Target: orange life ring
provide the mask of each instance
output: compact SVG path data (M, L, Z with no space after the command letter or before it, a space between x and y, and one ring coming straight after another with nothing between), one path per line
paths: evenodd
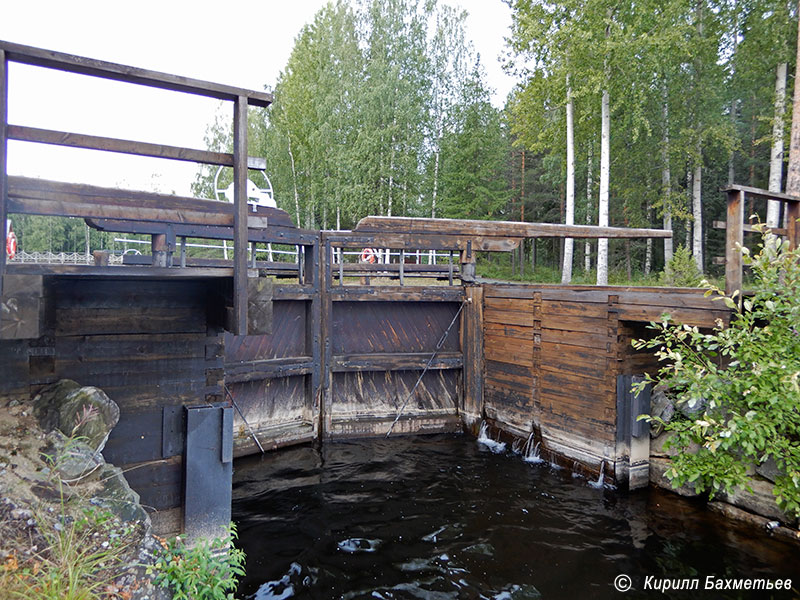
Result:
M375 263L376 259L376 255L375 251L371 248L364 248L360 256L360 261L368 263Z
M6 247L7 255L9 260L14 258L17 252L17 239L15 233L12 231L10 231L7 236Z

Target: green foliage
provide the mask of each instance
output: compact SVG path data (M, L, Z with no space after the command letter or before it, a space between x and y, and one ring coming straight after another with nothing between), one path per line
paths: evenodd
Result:
M509 192L504 173L509 148L500 112L491 105L488 92L483 83L483 73L480 63L476 63L471 77L464 86L461 100L453 108L453 127L445 133L441 142L442 163L441 170L441 217L473 219L490 219L498 217L508 202Z
M243 551L235 547L236 531L235 525L231 522L226 536L208 541L203 540L189 548L178 538L171 539L152 567L148 568L148 574L155 574L155 583L171 590L174 600L233 600L238 578L244 575L245 555Z
M679 246L674 252L673 257L667 264L660 278L660 283L665 286L674 287L697 287L703 278L703 275L698 268L696 262L687 248L683 246Z
M800 250L788 251L788 243L767 232L763 236L759 252L753 257L744 249L744 262L752 267L754 278L752 291L743 298L725 296L721 290L707 284L709 294L713 294L733 312L730 325L724 328L721 322L710 334L696 328L672 323L667 319L650 325L657 332L652 339L633 342L636 348L657 348L657 355L665 364L657 377L677 392L679 401L698 411L692 417L670 422L665 428L675 433L670 445L681 450L667 474L676 487L688 482L711 494L745 485L747 467L773 458L782 474L776 480L774 491L779 506L789 515L800 516L800 343ZM693 443L700 445L696 453L688 450Z

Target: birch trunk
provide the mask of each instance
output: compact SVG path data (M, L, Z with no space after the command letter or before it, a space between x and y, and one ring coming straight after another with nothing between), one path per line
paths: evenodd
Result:
M440 155L440 151L437 149L435 153L434 174L434 178L432 195L431 218L436 218L437 199L438 189L438 179L439 171Z
M573 107L572 96L569 81L569 75L567 75L566 135L567 149L567 171L566 194L566 208L565 223L568 225L574 225L575 181L574 136L573 121ZM571 237L564 240L564 251L562 273L562 284L567 284L571 282L573 257L574 241Z
M590 145L588 152L587 167L586 218L586 224L591 226L592 202L592 185L593 187L592 171L593 155L592 146ZM587 238L584 243L584 270L587 274L591 269L591 241Z
M789 159L787 169L787 174L786 193L791 195L800 196L800 83L796 74L795 78L793 102L792 122L790 138L790 144ZM798 23L798 42L800 42L800 23ZM798 57L800 57L800 45L797 46ZM800 65L799 61L796 65Z
M301 218L298 192L297 185L297 178L294 158L291 145L291 138L289 135L288 140L288 152L289 154L292 172L292 177L294 192L294 198L296 214L296 221L298 228L301 224Z
M610 119L609 92L604 89L602 93L601 116L600 176L598 206L598 226L603 227L609 227L609 183ZM597 274L597 285L608 285L608 247L609 243L607 238L599 238L598 243Z
M653 238L646 238L646 250L644 268L644 275L649 276L652 267L653 245ZM648 199L646 210L646 213L649 227L652 224L653 210Z
M699 270L703 273L704 269L702 234L702 197L701 193L702 185L702 164L700 163L695 166L692 184L692 203L693 225L692 248L694 258ZM701 151L700 144L698 140L698 153Z
M772 135L772 144L770 156L770 165L768 190L774 192L780 192L782 188L784 137L784 121L787 71L787 63L782 63L777 66L776 71L774 117ZM779 224L781 203L776 200L768 200L766 222L768 227L776 228Z
M668 92L667 86L665 81L663 88L663 104L664 132L661 152L662 164L662 191L663 213L663 230L673 231L672 218L671 189L671 175L669 154L670 150L669 121ZM673 238L664 238L664 261L666 266L672 258L673 254Z
M692 169L687 167L686 180L686 197L688 200L688 209L691 213L692 207ZM692 249L692 236L693 224L692 220L686 220L686 234L684 244L685 247L690 253Z

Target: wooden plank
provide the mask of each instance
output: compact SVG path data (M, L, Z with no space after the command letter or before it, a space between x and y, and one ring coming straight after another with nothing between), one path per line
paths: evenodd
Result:
M104 151L206 164L233 167L233 154L158 144L67 132L16 125L8 125L8 139L69 147ZM248 168L262 170L266 168L266 162L263 158L248 157Z
M247 203L247 167L246 169L248 123L247 118L247 102L245 97L239 95L234 103L234 210L233 217L234 239L233 321L232 332L239 335L246 335L248 331L248 284L247 261L248 242L247 229L248 208Z
M261 335L235 336L229 333L225 333L225 362L231 364L242 361L260 360L278 358L285 358L310 355L310 351L306 351L306 326L307 322L306 311L308 302L290 301L274 301L273 330L271 334Z
M558 316L543 316L542 321L542 328L553 329L578 333L587 333L601 335L607 335L608 331L607 312L602 318L556 315Z
M360 416L371 417L394 417L411 392L419 377L418 371L398 371L387 373L372 371L334 373L331 382L332 402L331 406L332 418L353 420ZM460 371L447 369L427 372L422 379L410 399L406 409L408 414L420 415L426 413L455 413L458 402L457 390L461 375Z
M568 316L572 317L607 318L607 306L604 304L580 302L573 302L553 300L542 300L542 314L543 318Z
M668 314L672 321L700 327L714 327L718 319L726 323L730 320L730 311L720 302L716 303L717 310L694 308L686 308L625 304L621 302L618 306L619 319L624 320L644 322L660 321L664 313Z
M616 343L616 336L609 338L608 335L596 335L579 332L571 332L543 327L541 339L543 343L552 343L575 346L583 348L594 348L605 352L609 350L609 346Z
M205 281L147 281L104 279L81 280L64 278L52 282L54 299L58 308L114 308L122 312L130 308L164 308L183 309L192 308L204 313L207 303L207 295L210 287Z
M198 311L186 312L160 308L139 307L122 312L115 308L100 309L90 308L56 308L56 334L65 336L74 335L121 334L138 333L172 333L205 332L206 328L205 314Z
M430 353L372 353L368 354L333 355L331 361L331 368L333 372L355 371L383 371L420 370L424 369L431 357ZM429 369L435 370L444 369L458 369L463 367L463 358L461 352L439 352L430 364Z
M136 464L126 464L114 463L125 468L125 477L129 484L140 496L141 505L157 510L162 510L181 506L182 498L183 464L180 455L172 458Z
M587 379L604 380L608 377L608 373L606 360L602 359L596 360L590 363L584 361L570 360L571 357L558 358L550 356L539 366L539 372L562 373L566 373L582 377ZM588 381L584 385L592 385Z
M58 336L55 340L56 352L62 365L72 361L86 365L85 369L91 369L92 363L113 363L119 365L120 361L137 365L143 362L180 359L198 359L205 358L205 332L191 333L128 334Z
M667 238L672 237L671 231L656 229L643 229L554 224L546 223L533 223L510 221L495 221L401 217L383 217L369 216L361 219L354 231L359 232L381 232L428 233L448 235L475 235L487 237L532 238L546 237L567 238Z
M726 221L718 221L716 220L712 222L713 228L718 229L726 229L727 225ZM758 233L758 230L753 226L748 224L744 224L742 229L746 233ZM769 228L771 232L777 235L787 235L787 230L783 228Z
M333 304L330 326L330 351L334 355L355 354L410 352L431 353L449 326L458 310L458 305L454 303L428 302L338 302ZM440 348L444 352L455 352L460 351L457 321Z
M85 217L99 219L110 219L114 222L125 221L152 221L158 223L148 227L138 227L154 234L166 231L165 224L190 225L201 227L230 227L234 220L234 206L227 202L88 185L14 176L8 178L9 212L55 216ZM249 219L274 218L281 222L290 221L284 210L257 206L255 211L246 212ZM192 235L203 236L204 230L193 231L181 231L179 235ZM259 235L255 229L252 237L267 239L271 237L265 233ZM280 235L276 232L274 241L281 242ZM126 231L132 227L122 227Z
M163 268L159 267L115 266L100 267L84 265L28 263L8 264L8 272L15 274L67 276L78 278L97 277L103 277L134 278L142 280L159 280L175 278L189 280L195 280L209 278L230 278L233 274L233 268L182 268L173 267Z
M460 344L464 354L464 368L462 373L463 389L460 401L462 419L467 428L476 423L483 411L485 378L484 351L485 340L484 335L484 323L485 305L482 287L470 285L465 288L466 302L462 315L461 328L461 340Z
M266 92L250 90L159 72L43 49L2 41L0 45L0 50L4 50L9 60L16 62L108 79L120 81L225 100L234 101L243 96L251 106L267 107L272 101L272 95Z
M745 194L744 190L730 190L727 196L727 213L726 248L725 287L726 295L730 296L735 292L742 292L742 254L736 245L740 247L743 243L744 200Z
M329 290L331 300L335 302L350 301L420 302L461 302L464 298L463 288L459 286L438 286L422 287L376 286L367 287L347 286L335 286Z
M788 201L795 201L800 202L800 197L790 195L779 192L775 192L759 188L741 185L728 185L728 186L721 188L720 191L730 194L738 195L742 192L748 195L768 199Z
M512 345L504 342L504 338L491 338L487 337L484 354L488 357L495 361L514 364L531 368L533 367L533 346L531 342Z
M225 384L232 384L276 378L306 375L310 374L313 368L313 363L310 356L245 361L241 361L225 365Z
M487 323L505 324L529 327L533 327L533 315L532 311L528 312L512 310L504 310L492 309L486 308L484 318Z
M484 332L485 336L502 337L506 339L512 339L533 341L534 332L532 327L519 326L499 323L486 322L484 325Z
M4 292L4 280L6 272L7 257L6 252L6 222L8 211L7 197L8 193L7 168L7 148L8 98L8 64L6 51L0 47L0 297ZM2 325L2 315L0 315L0 325Z

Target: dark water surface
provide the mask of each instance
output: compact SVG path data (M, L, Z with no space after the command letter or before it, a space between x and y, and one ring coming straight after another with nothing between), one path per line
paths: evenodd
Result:
M626 493L592 487L586 480L544 464L528 464L515 454L494 454L468 436L417 436L328 443L321 452L306 446L238 460L234 466L233 517L239 528L240 544L247 553L247 575L239 589L242 596L259 600L291 598L336 599L522 599L679 597L684 598L797 598L796 592L759 593L704 590L705 577L792 579L795 590L800 586L800 547L769 538L753 528L741 528L705 509L701 504L654 490ZM699 580L699 590L664 594L656 590L644 591L647 576L672 579ZM633 589L622 595L612 584L623 573L631 577Z

